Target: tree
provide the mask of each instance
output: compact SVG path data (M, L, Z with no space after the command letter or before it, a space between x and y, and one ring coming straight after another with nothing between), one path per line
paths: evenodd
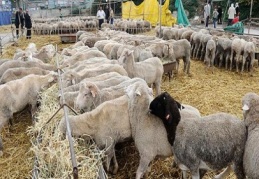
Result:
M189 15L188 14L188 18L191 18L195 16L195 15L199 15L197 13L198 7L199 9L199 4L198 0L182 0L183 5L185 10L188 11ZM171 0L170 3L169 8L171 12L175 11L176 10L174 4L175 4L175 0Z

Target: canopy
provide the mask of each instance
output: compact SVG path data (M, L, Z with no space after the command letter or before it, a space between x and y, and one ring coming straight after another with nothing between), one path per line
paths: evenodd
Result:
M156 0L144 0L140 5L136 6L133 1L128 1L122 4L122 18L125 19L141 19L149 21L153 26L157 25L160 21L159 20L160 15L159 14L159 10L160 10L158 1ZM171 12L169 9L169 0L165 0L165 1L161 8L161 25L166 26L172 26L176 23L176 19L172 16Z

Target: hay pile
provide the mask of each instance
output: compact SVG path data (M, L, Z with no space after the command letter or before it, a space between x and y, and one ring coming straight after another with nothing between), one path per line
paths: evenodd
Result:
M31 123L31 119L30 115L26 109L20 113L14 114L13 125L12 127L5 126L1 132L1 136L3 140L4 147L3 154L0 158L0 171L1 175L0 178L6 179L13 178L11 179L20 178L27 178L30 176L30 172L32 168L31 160L34 155L29 149L31 145L30 142L30 137L26 133L26 129Z
M73 167L71 161L69 145L68 139L62 140L62 135L58 129L59 122L63 115L63 110L60 110L51 121L47 124L47 122L52 116L60 107L59 102L57 97L58 91L57 85L54 85L48 89L41 94L41 105L36 117L37 121L34 126L31 127L27 130L31 137L32 145L31 149L38 158L39 165L37 169L39 170L39 178L68 178L68 175L72 177L72 173ZM94 144L90 142L86 142L82 139L75 139L73 142L79 172L78 174L79 178L86 178L93 179L97 178L99 169L102 159L104 156L104 151L99 151ZM36 142L39 138L42 142Z

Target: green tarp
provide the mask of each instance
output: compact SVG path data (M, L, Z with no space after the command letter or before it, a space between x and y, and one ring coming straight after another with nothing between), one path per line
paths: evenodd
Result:
M238 22L230 26L225 27L224 30L230 32L240 35L243 35L244 33L244 26L242 22Z
M175 2L175 6L177 10L177 24L181 24L185 26L186 26L190 25L189 21L184 10L184 8L181 0L176 0Z

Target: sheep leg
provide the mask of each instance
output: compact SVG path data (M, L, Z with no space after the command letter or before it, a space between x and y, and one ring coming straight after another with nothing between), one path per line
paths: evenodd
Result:
M225 178L229 175L232 170L230 166L228 166L228 167L224 169L224 171L214 177L214 179L218 179Z
M253 76L253 66L255 59L255 54L254 53L250 55L251 57L251 61L249 67L250 72L250 76Z
M148 168L150 161L152 161L154 157L146 158L148 157L143 158L145 157L141 157L139 165L137 171L136 175L136 179L141 179L145 173Z
M192 173L192 179L200 179L199 168L197 171L193 172Z
M157 97L160 93L161 95L161 86L160 88L161 81L160 81L158 82L157 82L153 84L156 90L156 95Z
M115 150L113 150L113 161L114 167L112 172L113 174L117 174L118 170L118 164L115 153Z
M246 61L247 56L246 52L243 56L242 63L241 74L244 70L245 63Z
M234 51L232 50L231 50L230 63L230 72L232 70L232 66L233 56ZM226 71L227 69L227 62L226 64Z
M236 58L236 70L237 74L239 71L239 67L240 57L241 59L240 55L237 55Z

